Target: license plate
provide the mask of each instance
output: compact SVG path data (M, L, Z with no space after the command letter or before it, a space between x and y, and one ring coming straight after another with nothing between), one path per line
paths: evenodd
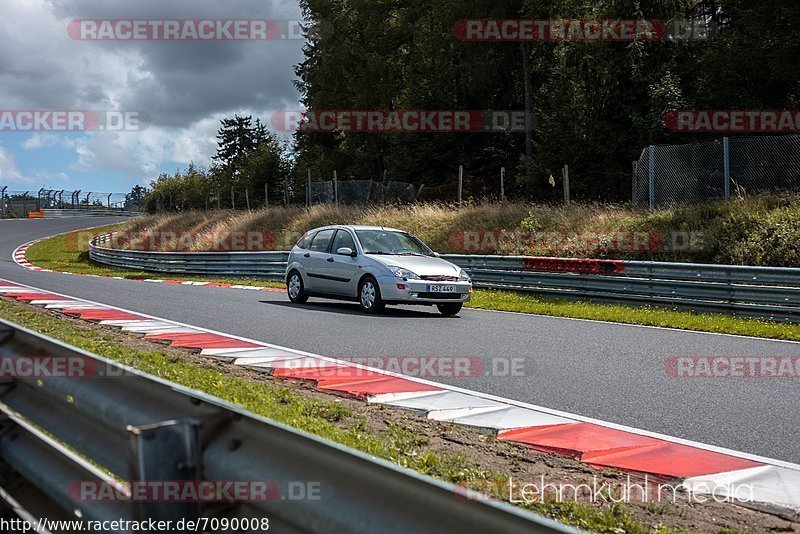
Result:
M451 285L429 285L429 292L436 293L455 293L455 286Z

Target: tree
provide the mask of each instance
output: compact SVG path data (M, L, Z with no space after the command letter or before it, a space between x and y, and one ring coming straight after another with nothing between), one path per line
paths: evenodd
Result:
M149 192L147 188L140 185L135 185L132 189L130 193L126 195L125 204L125 210L140 210L144 208L146 195Z
M663 124L664 114L673 109L796 109L800 96L795 60L800 54L800 3L777 0L612 0L439 0L433 3L421 0L301 0L308 24L324 20L337 29L336 34L309 42L296 71L303 104L308 110L353 109L401 110L406 109L523 110L526 83L530 84L531 102L536 121L530 153L526 158L524 133L418 134L299 131L295 136L298 168L328 179L335 168L341 176L381 179L384 169L394 179L430 185L454 181L458 165L463 163L468 179L498 175L499 166L518 170L519 186L533 198L546 198L546 180L566 163L573 169L572 189L579 197L618 200L629 195L630 164L647 144L693 141L699 136L670 133ZM691 20L708 23L718 31L707 39L670 39L629 42L533 42L524 47L508 42L461 42L452 34L455 21L474 18L589 19L658 19L666 22ZM347 75L342 77L342 65L347 65Z

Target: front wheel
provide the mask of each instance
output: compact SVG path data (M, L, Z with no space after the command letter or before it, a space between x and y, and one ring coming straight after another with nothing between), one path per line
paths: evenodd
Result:
M292 271L289 276L287 282L287 292L291 302L299 304L306 302L308 300L308 296L305 292L302 277L298 271Z
M437 307L441 314L445 316L453 316L459 313L463 307L463 303L447 303L445 304L438 304Z
M369 276L362 281L359 287L359 304L363 312L372 314L374 313L378 313L384 309L385 305L382 300L379 287L377 282L373 277Z

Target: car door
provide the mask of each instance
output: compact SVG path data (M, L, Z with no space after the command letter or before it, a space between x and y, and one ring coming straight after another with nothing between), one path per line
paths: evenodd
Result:
M315 236L308 249L303 255L303 263L309 283L309 291L331 292L331 289L326 278L325 269L327 266L327 260L330 256L329 252L332 239L337 229L325 229L319 231Z
M356 293L355 282L358 270L358 264L357 257L337 254L336 251L345 247L355 251L356 249L355 241L351 233L345 229L339 229L334 236L330 252L325 259L325 264L323 267L323 274L326 279L326 283L332 293L345 296L355 296Z

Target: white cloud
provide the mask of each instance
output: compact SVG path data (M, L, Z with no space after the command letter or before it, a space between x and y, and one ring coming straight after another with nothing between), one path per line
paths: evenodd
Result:
M208 166L216 148L216 135L220 119L238 113L262 117L269 128L269 110L298 107L293 65L301 61L303 41L287 40L244 42L95 42L72 40L66 30L70 20L81 18L270 18L282 20L302 18L297 0L238 0L235 4L225 0L170 0L140 0L136 2L111 3L106 0L3 0L3 22L0 26L0 84L5 109L59 109L141 111L150 116L151 126L141 132L68 134L35 133L21 144L23 150L36 151L58 146L75 152L75 160L69 170L81 172L116 171L131 177L132 182L146 182L167 165L195 163ZM52 177L68 169L48 169Z
M23 176L17 168L15 162L13 155L0 144L0 184L4 185L19 184L28 184L34 181L30 178Z

